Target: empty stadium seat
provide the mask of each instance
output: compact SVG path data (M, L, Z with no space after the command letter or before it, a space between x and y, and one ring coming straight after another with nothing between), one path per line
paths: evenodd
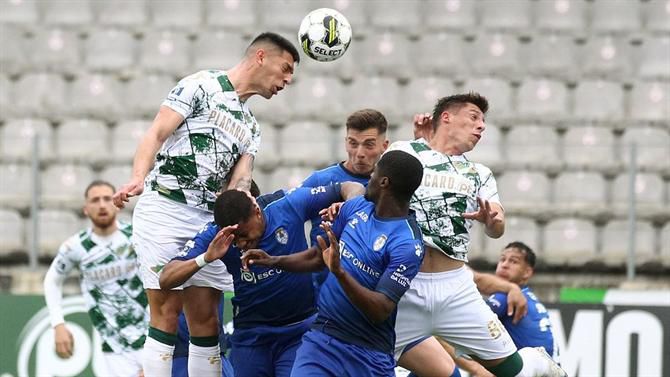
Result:
M60 164L58 165L53 165L42 172L40 179L42 202L45 206L56 208L64 208L79 209L83 204L83 194L85 187L96 177L89 166L82 165Z
M497 186L500 197L506 211L511 211L531 215L546 211L550 198L551 184L545 173L521 170L508 170L501 176L497 178Z
M539 34L534 36L529 44L522 47L523 61L525 62L527 70L533 75L555 79L574 80L577 74L577 68L574 63L576 59L576 46L573 41L572 37L554 34L548 35Z
M33 38L30 42L30 66L37 71L52 71L73 74L81 70L81 43L77 34L73 31L55 28L53 29L37 29Z
M54 157L53 134L53 130L50 124L44 120L38 119L25 118L23 119L12 119L7 121L0 131L0 149L5 159L27 161L31 161L33 154L33 140L34 136L39 136L39 158L42 160L49 160Z
M403 98L401 102L402 112L407 115L408 119L407 123L410 123L413 115L419 113L432 113L432 109L438 99L453 94L455 91L453 83L447 78L436 76L417 76L410 81L407 86L403 88Z
M210 26L219 27L226 29L234 29L246 32L252 31L254 25L258 25L258 18L256 14L255 3L250 1L230 0L223 1L219 0L205 0L205 23Z
M73 116L78 117L83 117L100 118L108 120L113 120L122 113L122 108L126 112L121 101L125 98L134 94L124 90L118 79L112 75L94 74L88 74L84 73L76 78L71 85L69 96L72 102L71 107L68 112ZM144 92L140 91L139 95L146 96L148 88L143 88Z
M345 100L343 86L338 79L331 77L300 76L300 79L290 86L286 95L292 97L293 109L293 118L310 119L322 121L330 123L339 123L344 122L346 115L341 105Z
M505 246L512 242L519 241L526 243L536 252L539 258L542 254L539 248L540 242L540 235L539 228L534 220L530 218L519 216L506 216L505 225L505 232L502 237L496 239L485 236L485 247L487 258L490 262L497 263L501 252ZM503 204L504 206L504 197Z
M461 35L453 33L449 34L445 33L427 33L422 35L418 41L412 43L410 48L414 70L424 75L437 75L454 80L463 80L467 75L470 66L465 56L464 47L466 43Z
M468 92L472 91L477 92L487 98L489 102L489 111L486 115L486 121L497 122L503 119L507 119L515 113L512 100L513 98L512 89L508 82L495 78L483 77L485 78L472 78L466 81L463 85L462 92Z
M3 74L15 74L19 73L24 69L29 51L25 51L25 39L24 32L17 26L0 23L0 42L3 47L0 51L0 66Z
M630 111L630 118L635 121L650 122L656 122L660 123L667 122L670 117L670 84L659 82L636 82L632 90L630 98L631 102Z
M0 121L13 115L13 104L11 101L13 98L13 84L4 74L0 74Z
M566 33L576 35L583 33L586 25L586 13L587 3L580 0L547 0L535 2L535 25L539 30L544 32L548 31Z
M27 247L25 240L25 230L24 221L19 213L13 210L5 209L0 208L0 227L2 228L2 232L0 232L0 253L5 255L13 252L26 251Z
M551 221L545 226L543 232L544 238L543 259L550 264L554 264L580 266L585 262L597 259L596 250L596 230L594 226L590 221L574 218L559 218Z
M597 122L616 122L622 120L624 116L624 94L622 85L618 83L601 81L581 80L574 91L574 107L573 116L576 121Z
M304 16L306 16L310 11L314 10L313 6L309 0L262 0L262 2L257 3L256 7L263 24L269 30L291 31L296 33Z
M643 13L645 21L645 29L651 32L666 33L670 33L670 22L668 22L670 15L670 6L668 0L649 0L643 4Z
M363 73L373 75L381 75L407 79L411 76L410 65L410 59L413 58L408 52L410 47L410 42L405 34L394 32L380 32L371 35L363 41L355 44L360 44L360 48L356 51L363 52L360 61L365 61L365 64L360 67ZM402 1L397 4L404 4Z
M481 139L477 144L475 148L466 154L470 160L486 165L492 168L500 167L504 162L501 151L502 148L503 138L499 127L487 121L486 127ZM413 127L407 127L411 129Z
M420 29L422 19L420 9L415 3L402 1L390 0L369 0L365 2L367 7L367 14L372 15L370 19L372 27L385 30L394 30L405 33L417 35Z
M269 179L264 183L267 187L262 189L264 193L269 193L279 189L288 189L298 187L307 176L308 176L315 170L312 168L289 166L281 166L273 171Z
M430 30L438 30L440 31L447 30L451 32L466 33L472 33L477 27L476 6L476 2L465 0L427 0L423 2L424 25Z
M602 234L602 247L603 261L609 265L622 265L626 263L628 252L630 236L629 229L629 225L627 220L613 220L605 225ZM637 220L635 230L635 239L634 252L636 265L655 260L655 231L651 223Z
M39 16L37 9L39 1L35 0L23 0L19 1L13 0L2 0L0 3L0 9L3 9L0 13L0 24L9 23L32 24L37 23Z
M622 136L621 143L621 154L623 161L626 166L629 164L630 144L634 142L637 143L637 162L638 166L662 169L670 168L670 148L667 147L670 145L670 135L667 130L659 128L644 127L642 128L627 128Z
M128 163L132 162L136 151L142 137L151 125L151 121L139 120L130 120L120 122L111 130L111 159L118 162L124 162Z
M311 1L311 9L315 9L320 6L337 10L345 16L351 25L355 38L364 37L370 33L371 25L368 19L368 9L366 5L366 2L353 0L319 0L318 2L319 6L317 6Z
M297 165L317 167L323 166L333 162L332 149L333 151L333 131L326 123L314 122L291 122L284 128L281 131L279 150L282 162L292 165Z
M401 141L414 140L413 126L410 121L405 124L401 124L396 127L391 128L387 129L387 138L391 144L396 141ZM340 147L343 149L344 147L344 141L337 140L336 144L339 146L336 149ZM344 150L340 151L338 150L337 156L344 158ZM470 157L469 153L467 157Z
M531 25L531 2L524 0L509 0L502 2L495 0L484 0L480 2L481 18L481 22L483 27L488 30L499 31L527 32Z
M607 183L601 174L592 172L576 171L564 171L557 176L554 183L554 205L562 210L574 210L583 212L586 215L592 215L594 211L600 211L609 207L610 203L607 197Z
M593 127L580 127L577 126L568 128L563 137L563 151L562 155L565 162L570 166L596 168L607 168L615 165L620 161L615 156L615 137L611 130L607 128Z
M581 49L581 64L579 64L583 75L588 77L605 78L613 80L627 80L632 72L632 56L629 44L622 38L614 38L609 35L604 37L592 37L588 41Z
M517 105L518 117L524 121L541 122L554 122L565 118L568 113L568 92L564 83L559 81L539 79L525 79L518 90Z
M261 125L261 127L268 125L283 125L288 123L292 116L292 102L294 97L293 88L290 86L269 100L266 99L259 96L253 96L248 100L249 107Z
M640 214L659 212L667 209L668 207L664 199L664 183L661 176L651 173L638 172L636 175L635 188L636 211ZM629 173L625 172L618 175L612 183L612 206L622 214L627 214L629 208L630 180Z
M219 31L198 34L197 38L193 43L193 55L192 70L197 71L207 69L228 69L233 67L242 57L247 46L248 42L240 33L233 31ZM220 51L227 51L224 55Z
M128 82L125 88L124 105L125 112L124 115L151 118L155 116L164 100L177 83L177 81L171 76L157 74L139 75Z
M662 227L660 232L661 236L660 238L661 242L661 251L660 249L662 263L666 266L670 266L670 222L666 222L666 224Z
M22 76L14 85L14 105L16 113L22 116L31 116L48 117L54 119L58 119L65 111L70 104L67 94L67 84L61 75L42 73L30 73Z
M370 108L375 109L383 113L389 123L394 125L399 123L402 117L400 113L400 88L395 79L378 77L360 77L349 86L345 88L345 98L349 99L344 105L346 114L364 108Z
M203 22L202 18L203 12L202 2L198 1L191 1L187 2L175 1L147 0L149 12L151 16L151 20L153 25L163 28L180 28L188 30L195 30L201 26Z
M110 133L108 128L103 122L99 121L83 119L66 121L57 128L56 133L56 142L59 159L65 161L73 161L87 163L98 163L110 160L109 149L109 141Z
M508 161L516 166L551 167L559 165L558 142L558 137L554 129L550 128L534 126L518 126L511 129L507 135L505 147Z
M643 78L666 80L670 79L670 36L662 35L662 36L646 38L643 42L638 62L638 75Z
M85 44L85 61L88 68L94 71L115 72L131 68L135 61L135 56L137 48L137 42L127 30L111 28L113 29L93 29Z
M117 189L128 182L131 178L132 174L132 164L126 164L124 165L109 165L104 168L99 174L99 178L106 181L110 183ZM131 215L133 210L138 200L129 200L124 208L123 212L129 212Z
M32 174L31 165L24 163L17 164L13 163L0 164L0 190L0 206L21 209L29 208L33 188L32 179Z
M49 1L39 2L40 6L43 7L42 12L44 20L47 24L63 25L70 26L84 26L93 22L93 14L91 6L91 0L69 0L67 1Z
M481 75L492 75L501 76L510 79L514 79L518 77L520 72L520 45L518 40L514 35L497 34L480 34L473 44L467 44L463 46L466 48L466 56L472 66L474 73Z
M73 235L82 230L84 227L82 222L74 212L65 210L44 209L39 211L38 217L39 225L39 241L38 248L41 256L46 257L55 257L61 244ZM32 227L26 227L27 240L32 239ZM80 204L83 205L83 190L80 199ZM29 217L27 224L32 220Z
M96 7L97 21L101 24L107 26L136 27L141 27L146 25L148 20L146 0L134 0L132 1L95 1L93 5Z
M625 33L638 31L641 27L641 16L640 1L618 0L594 0L593 4L591 24L591 29L598 33Z
M181 76L188 74L190 68L190 45L185 34L169 31L165 31L151 30L146 33L142 42L140 50L141 52L139 61L144 71L174 74Z
M255 159L254 165L262 169L269 170L275 168L282 163L280 154L279 153L280 145L279 132L276 127L274 127L270 124L263 124L261 128L261 144Z

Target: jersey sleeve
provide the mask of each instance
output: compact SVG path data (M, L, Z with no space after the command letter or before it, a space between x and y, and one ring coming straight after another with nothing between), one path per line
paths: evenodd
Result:
M57 255L52 262L45 276L43 284L44 288L45 299L49 313L51 324L54 327L59 324L64 323L64 315L62 309L62 286L68 274L79 262L76 257L76 252L73 247L74 239L70 239L61 245Z
M496 181L490 169L480 164L477 164L482 184L480 188L478 196L487 201L500 204L500 200L498 192L497 185Z
M322 185L319 183L318 174L314 172L308 176L301 184L300 186L303 187L314 187Z
M417 274L419 270L423 255L423 245L421 240L412 240L412 242L404 242L390 250L389 262L377 285L375 290L383 294L396 303L398 302L403 295L409 288L411 281Z
M507 297L505 294L498 292L488 297L486 301L489 306L494 313L500 318L501 318L507 315Z
M219 228L213 221L205 225L191 240L187 241L183 248L177 253L173 260L191 260L206 252L210 244L215 237L219 230Z
M319 211L329 206L334 203L342 200L340 191L341 187L339 183L335 183L327 186L307 187L300 187L288 193L287 197L292 206L304 222L318 215Z
M204 92L198 82L190 76L181 80L169 93L167 97L162 104L180 114L185 118L189 117L200 102Z
M255 157L257 156L261 143L261 134L260 127L257 123L255 127L251 132L252 133L250 141L243 150L242 149L243 154L249 154Z

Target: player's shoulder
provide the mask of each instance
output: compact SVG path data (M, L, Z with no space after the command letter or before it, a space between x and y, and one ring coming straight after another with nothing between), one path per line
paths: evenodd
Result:
M489 167L482 163L471 160L467 157L468 156L463 155L463 158L472 165L479 175L483 177L487 176L492 175L492 171Z
M201 70L188 75L184 77L179 81L182 83L202 83L206 82L210 80L215 80L218 76L225 75L225 72L223 71L212 69L207 70Z
M213 239L216 235L219 232L220 228L214 221L211 221L204 224L195 236L194 238L199 239Z
M132 223L120 220L117 223L117 227L120 232L124 234L127 238L131 238L133 229L132 227Z
M316 185L320 185L328 182L335 176L339 173L340 168L339 163L335 163L326 167L322 169L317 170L313 172L303 181L302 186L308 187L312 187Z
M286 196L286 192L284 190L280 189L274 192L267 194L262 195L255 199L260 208L263 209L266 207L270 204L276 201L285 197Z
M91 239L92 228L86 228L68 237L60 246L59 252L67 254L72 254L80 252L84 252L90 250L95 244Z

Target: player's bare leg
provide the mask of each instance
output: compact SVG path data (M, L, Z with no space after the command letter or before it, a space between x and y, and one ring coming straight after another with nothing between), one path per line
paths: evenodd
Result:
M145 376L171 376L173 354L175 346L178 321L178 317L182 307L181 291L165 291L154 289L146 289L150 311L150 324L149 333L144 346L143 357L143 368Z
M216 377L221 375L221 365L219 339L220 326L218 319L218 308L221 297L221 291L213 288L191 286L184 289L183 299L186 318L190 334L188 370L190 376Z
M413 374L423 377L438 377L451 376L454 374L455 364L453 360L447 352L437 340L433 337L429 337L410 349L403 353L399 359L398 364L404 368L410 370Z

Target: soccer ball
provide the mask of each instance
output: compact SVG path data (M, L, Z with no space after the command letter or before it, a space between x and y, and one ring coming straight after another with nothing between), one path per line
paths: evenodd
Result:
M324 62L336 60L344 54L350 44L352 36L351 26L347 20L342 14L335 10L327 8L320 8L313 11L306 15L302 21L298 33L298 40L304 52L310 57L318 61Z

